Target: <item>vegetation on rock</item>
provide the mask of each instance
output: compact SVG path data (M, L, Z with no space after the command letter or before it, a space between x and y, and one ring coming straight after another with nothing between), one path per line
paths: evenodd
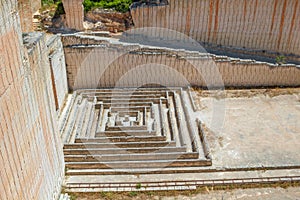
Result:
M280 64L285 64L286 62L286 57L284 55L280 55L275 58L277 59L275 59L277 64L282 65Z
M52 13L51 11L50 15L57 17L62 14L65 14L64 8L63 7L62 0L42 0L42 10L46 10L48 9L54 11L56 11Z
M125 12L129 11L129 8L131 4L132 4L134 0L84 0L83 3L84 8L85 12L98 8L108 9L112 9L118 12ZM44 8L55 7L53 6L57 7L57 11L56 14L64 14L62 0L42 0L42 5Z
M85 12L87 12L91 10L96 8L113 9L117 11L118 12L125 12L129 11L129 8L133 1L134 0L84 0L84 2L83 3Z

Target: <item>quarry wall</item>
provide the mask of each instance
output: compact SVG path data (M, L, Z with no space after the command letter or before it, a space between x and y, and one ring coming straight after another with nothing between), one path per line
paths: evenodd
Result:
M191 37L195 40L206 43L230 47L259 50L265 53L265 51L278 52L284 54L291 54L300 55L300 2L297 0L211 0L168 0L168 5L151 6L143 5L132 7L131 12L135 28L152 27L160 27L175 30Z
M46 44L45 38L43 34L38 34L33 37L29 35L25 41L26 49L23 43L20 19L17 11L18 9L17 1L13 0L0 0L0 48L0 138L0 189L1 199L56 199L60 191L64 170L64 165L62 147L57 128L57 121L49 61L48 56L49 53Z
M300 70L299 66L293 65L280 65L250 60L245 60L235 59L224 56L216 56L211 54L163 48L150 47L121 43L111 43L107 41L95 40L88 38L63 36L68 77L68 84L71 89L93 88L106 87L138 87L146 85L158 83L165 86L182 86L191 85L205 87L219 87L223 86L232 87L289 86L300 86Z
M66 16L66 25L69 29L82 30L84 29L83 25L84 17L84 9L82 4L83 2L83 0L62 0Z
M23 32L29 32L33 31L34 27L33 20L33 16L41 7L41 1L39 0L18 0L18 9L20 18L21 26Z

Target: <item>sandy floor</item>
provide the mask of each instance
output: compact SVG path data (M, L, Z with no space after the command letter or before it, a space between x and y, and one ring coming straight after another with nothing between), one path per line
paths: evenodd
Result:
M144 193L125 193L121 194L113 193L99 193L87 194L89 193L81 194L73 194L74 199L79 200L300 200L300 188L298 187L281 188L258 188L226 190L220 190L216 191L209 189L200 193L196 194L188 194L188 191L183 193L179 193L175 195L171 195L175 192L163 193L158 194L154 192Z
M300 89L295 89L291 90L256 90L248 90L239 92L235 91L228 91L220 95L204 95L200 92L196 92L196 96L195 100L200 110L197 114L201 120L205 123L208 131L207 137L209 138L213 155L213 164L218 167L226 166L235 167L277 166L287 166L300 165Z
M172 199L181 200L193 199L196 200L202 200L200 199L207 200L211 199L218 200L239 200L237 199L246 200L299 200L300 198L300 188L290 188L286 189L280 188L265 188L261 189L240 189L229 191L212 191L206 194L201 194L190 196L167 197L161 199L168 200L174 200Z

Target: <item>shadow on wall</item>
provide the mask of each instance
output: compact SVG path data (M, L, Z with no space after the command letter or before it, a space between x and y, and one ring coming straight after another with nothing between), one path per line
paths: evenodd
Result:
M130 9L140 7L147 6L164 6L169 4L168 0L134 0L134 1L130 8L132 8Z
M182 49L190 51L196 51L202 53L209 53L221 56L226 56L235 58L246 59L250 59L262 62L266 62L276 64L277 62L277 58L283 56L285 59L285 63L300 65L300 57L295 55L287 54L289 55L283 55L277 52L268 51L260 50L256 50L243 48L229 47L219 45L215 45L199 42L196 41L189 36L185 34L172 30L164 28L156 27L145 27L141 28L131 29L123 33L120 39L121 42L132 43L136 43L146 45L153 46L161 48L163 47L175 49Z
M121 42L131 43L135 43L152 46L163 47L175 49L182 49L192 51L197 51L203 53L207 53L205 49L196 41L194 40L190 37L183 33L181 33L177 31L169 29L157 27L145 27L143 28L138 28L129 30L123 33L120 39Z

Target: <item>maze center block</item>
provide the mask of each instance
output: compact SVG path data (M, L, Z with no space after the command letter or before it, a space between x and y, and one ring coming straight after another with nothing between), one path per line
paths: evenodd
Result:
M140 123L140 117L139 119L140 114L139 111L130 111L126 112L122 111L124 112L117 112L115 116L115 124L118 126L128 126L139 125Z

